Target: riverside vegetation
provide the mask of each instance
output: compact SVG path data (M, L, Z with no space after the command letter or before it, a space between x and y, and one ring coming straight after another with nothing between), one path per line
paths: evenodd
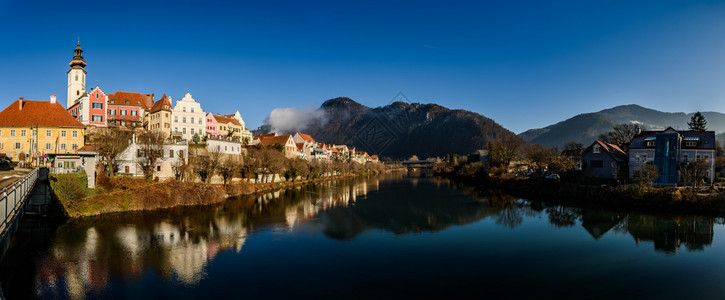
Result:
M87 188L86 173L60 174L51 175L50 182L53 193L69 217L81 217L116 212L153 210L180 206L207 205L221 202L230 197L257 193L318 182L335 178L374 175L395 169L395 166L386 166L374 163L364 165L349 161L337 161L327 163L315 160L309 161L297 158L291 159L285 158L281 152L273 148L250 147L246 156L225 156L198 150L190 152L190 164L178 167L177 178L160 182L149 177L139 178L124 176L109 176L103 170L97 178L96 188ZM281 174L281 180L275 181L254 183L258 174L263 178ZM221 183L211 184L212 178Z

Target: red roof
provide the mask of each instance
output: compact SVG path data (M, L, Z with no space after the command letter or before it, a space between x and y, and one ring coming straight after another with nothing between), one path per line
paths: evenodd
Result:
M125 92L118 91L113 94L107 94L109 101L109 105L124 105L139 106L147 110L153 106L153 94L143 94L139 93Z
M316 142L310 135L297 132L299 133L296 133L300 135L300 137L301 137L305 140L313 142Z
M304 143L296 143L298 150L303 150L304 146Z
M276 131L275 133L265 134L254 136L253 135L253 139L259 139L267 137L272 137L277 136L277 135Z
M32 125L47 126L70 127L84 127L84 125L76 120L61 104L47 101L16 100L9 106L0 112L0 126L28 126ZM20 102L22 101L22 109L20 109Z
M78 149L78 151L97 151L97 148L93 145L84 145L84 146Z
M166 95L164 93L162 97L162 98L154 104L150 111L152 113L157 112L161 110L164 110L171 111L171 105Z
M264 137L260 139L260 142L265 146L272 146L276 144L281 144L279 145L285 146L287 142L292 137L289 135L281 135L283 136L278 136Z
M242 126L241 125L236 119L229 117L217 115L214 115L214 117L218 123L226 124L231 123L238 126Z
M626 156L627 154L617 146L612 144L607 143L597 140L596 143L597 143L607 151L607 152L619 155L624 155Z

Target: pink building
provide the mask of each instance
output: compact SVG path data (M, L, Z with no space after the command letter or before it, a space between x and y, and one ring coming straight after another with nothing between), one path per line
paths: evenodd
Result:
M108 119L109 124L114 124L120 126L126 126L131 127L142 126L144 112L149 110L153 104L154 94L146 94L126 92L117 91L115 94L108 94Z
M108 117L106 109L108 101L106 94L98 87L96 87L89 93L85 93L77 100L67 110L75 119L85 125L99 126L103 127L107 126Z
M227 132L220 130L219 125L216 119L212 113L208 113L206 116L206 133L208 138L211 138L216 139L226 137L227 133Z

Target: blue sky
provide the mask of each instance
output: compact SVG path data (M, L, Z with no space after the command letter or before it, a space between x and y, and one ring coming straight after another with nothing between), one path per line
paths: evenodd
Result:
M0 106L6 106L19 97L44 101L53 93L65 104L66 74L79 35L87 63L89 89L97 83L108 93L119 91L165 93L179 100L187 90L211 113L231 113L238 108L251 129L260 125L272 109L282 107L318 107L324 100L344 95L368 106L386 105L400 90L415 102L432 103L479 112L517 133L527 129L546 126L578 114L630 103L665 111L725 111L725 2L717 1L376 1L262 1L231 3L220 1L14 1L0 0L0 55L3 59L0 82Z

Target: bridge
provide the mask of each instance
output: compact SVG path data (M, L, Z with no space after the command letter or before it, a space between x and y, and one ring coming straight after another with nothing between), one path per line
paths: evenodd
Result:
M2 221L0 224L0 260L3 257L5 252L8 248L13 235L19 226L25 212L26 204L31 195L39 176L39 169L28 170L4 171L0 172L0 218Z
M433 174L433 166L436 161L422 160L409 160L405 161L401 161L400 163L405 166L406 166L409 172L414 171L420 171L423 177L431 177Z

